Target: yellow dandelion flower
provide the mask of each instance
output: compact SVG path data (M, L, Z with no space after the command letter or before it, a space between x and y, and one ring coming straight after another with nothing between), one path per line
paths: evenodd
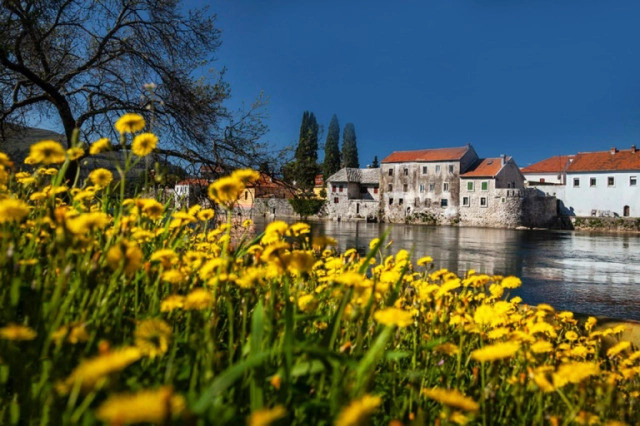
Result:
M172 332L171 328L167 323L160 319L154 318L156 319L148 319L140 321L137 325L134 334L135 342L135 346L139 348L144 355L154 358L167 352Z
M270 409L267 408L254 411L247 419L247 426L267 426L280 419L286 416L286 410L283 405L278 405Z
M585 323L584 326L586 331L589 332L591 331L597 322L597 319L594 317L589 317Z
M229 207L235 202L244 189L245 187L242 181L233 177L229 176L218 179L209 185L208 190L208 195L211 200L219 204Z
M134 243L123 240L121 240L107 251L106 259L108 264L113 270L117 270L122 264L124 272L128 276L133 275L139 268L142 260L143 254L139 247Z
M571 362L560 365L555 373L553 373L553 385L557 388L564 386L568 383L572 383L576 384L581 382L591 376L599 375L600 370L597 364L590 362Z
M553 350L553 346L550 342L542 340L536 342L532 344L530 348L533 353L539 353L537 354L550 352Z
M81 362L64 381L60 382L56 385L58 391L63 394L67 394L76 383L80 383L81 387L85 389L91 388L102 378L110 374L121 370L140 359L143 353L136 347L124 347L97 356L93 358L87 359Z
M161 280L176 285L183 283L186 279L186 277L181 271L174 269L166 271L161 274Z
M493 308L490 305L484 304L477 308L474 314L474 322L479 325L486 325L491 324L495 316Z
M310 272L315 262L315 258L312 252L310 251L295 250L290 253L287 262L287 267L292 274L298 275Z
M156 148L158 140L157 136L151 133L143 133L136 136L133 141L131 149L134 154L140 157L144 157L148 155Z
M352 401L349 405L342 409L337 418L335 424L337 426L355 426L366 423L366 421L371 414L381 405L382 401L381 396L365 395L362 397Z
M316 305L316 299L314 295L312 294L306 294L298 297L297 302L298 307L300 311L304 312L308 312L312 310Z
M613 357L626 350L631 347L631 342L627 341L622 341L607 350L607 356L609 357Z
M33 162L33 164L54 164L63 163L66 158L66 152L60 143L52 140L45 140L32 145L31 144L29 157Z
M303 235L308 234L311 232L311 228L309 224L301 222L300 222L290 225L285 235L297 237Z
M12 162L7 154L3 152L0 152L0 165L9 168L13 167L13 162Z
M169 268L174 263L178 256L173 249L158 249L151 255L150 260L151 262L157 261L161 262L165 268Z
M413 324L413 317L411 313L400 309L390 307L382 310L376 311L374 314L374 319L378 322L385 325L395 325L401 328L406 327Z
M32 340L37 336L37 333L32 329L26 326L15 324L10 324L0 329L0 338L7 340L21 341Z
M274 221L269 223L265 229L264 234L261 240L261 244L270 244L274 242L279 241L285 234L288 228L288 223L281 221Z
M238 169L231 173L232 178L239 180L245 185L256 181L260 178L260 174L256 171L251 169Z
M211 293L207 290L202 288L198 288L189 293L186 297L184 303L184 309L189 310L200 310L209 308L213 302L213 297Z
M429 398L437 401L444 405L451 407L458 408L466 411L475 412L479 410L479 404L471 398L466 396L459 391L455 389L430 388L430 389L425 388L420 392Z
M504 342L491 345L489 345L471 352L471 357L476 360L481 362L490 361L494 361L512 357L516 354L520 347L519 343L513 342Z
M84 149L80 147L74 147L67 150L67 154L69 158L71 161L75 161L81 158L84 154Z
M115 127L118 132L122 134L127 133L133 133L137 132L141 130L145 127L145 120L141 115L133 113L126 113L117 120L115 124Z
M97 408L96 413L96 417L100 420L107 423L121 425L135 423L145 423L164 424L170 416L174 417L178 416L184 411L186 404L182 396L174 394L171 386L167 386L154 390L145 390L134 393L127 393L112 395Z
M514 289L520 287L522 283L520 279L514 276L509 276L505 278L500 283L503 288Z
M542 391L546 393L555 391L556 389L548 378L547 374L549 370L546 366L538 369L531 373L534 382Z
M7 198L0 201L0 223L12 222L16 222L20 221L29 214L30 208L28 204L21 200L11 198Z
M90 172L89 178L94 185L99 188L104 188L108 186L112 182L113 178L112 173L108 170L104 168L99 168Z
M203 209L197 213L197 218L201 221L208 221L214 218L215 213L213 209Z
M161 306L161 312L170 312L174 310L183 308L185 299L184 296L174 294L169 296L163 300L162 299Z
M571 330L566 332L564 338L571 342L572 342L578 339L579 336L578 335L575 331Z
M430 256L424 256L426 257L422 257L417 261L417 265L421 266L425 266L428 264L433 262L433 258Z
M492 340L496 340L501 338L505 336L510 332L509 328L505 327L500 327L492 330L487 333L487 337Z
M456 345L452 343L444 343L438 345L433 348L434 352L441 353L448 355L455 355L459 353L460 351L457 345Z
M97 230L103 229L110 223L111 219L106 213L100 212L91 212L87 213L84 213L76 217L68 218L66 222L67 229L74 234L85 234Z
M89 151L90 155L96 155L108 150L112 147L108 138L101 138L96 141L90 146Z

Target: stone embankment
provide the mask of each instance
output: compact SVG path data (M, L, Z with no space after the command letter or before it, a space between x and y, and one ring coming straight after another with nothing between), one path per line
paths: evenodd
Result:
M571 221L574 229L580 231L596 231L609 232L632 233L640 233L640 218L614 217L572 217Z

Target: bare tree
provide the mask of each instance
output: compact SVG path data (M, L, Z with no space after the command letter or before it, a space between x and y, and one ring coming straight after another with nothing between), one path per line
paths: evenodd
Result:
M224 106L231 92L223 78L224 70L217 71L209 70L220 42L220 31L214 24L214 18L203 9L183 13L178 0L0 0L0 127L10 123L25 123L36 114L42 118L59 119L69 144L75 127L79 129L83 139L88 141L113 131L113 123L123 112L137 112L144 115L160 138L159 154L182 159L194 164L231 167L254 166L269 160L265 146L258 141L268 131L263 123L264 103L261 97L253 104L239 111L230 111Z

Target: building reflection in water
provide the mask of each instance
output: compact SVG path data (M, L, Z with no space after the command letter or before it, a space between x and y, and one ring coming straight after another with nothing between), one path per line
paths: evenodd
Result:
M480 273L518 276L523 280L523 286L512 294L521 296L528 304L549 303L557 309L565 309L588 314L619 318L640 320L640 237L633 235L616 235L545 231L524 231L503 229L454 227L432 227L413 225L400 225L339 222L314 222L311 229L314 235L322 234L337 238L340 251L355 247L362 255L368 251L371 239L379 237L388 229L393 251L405 249L411 252L414 260L427 255L433 257L435 268L446 268L461 275L472 268Z

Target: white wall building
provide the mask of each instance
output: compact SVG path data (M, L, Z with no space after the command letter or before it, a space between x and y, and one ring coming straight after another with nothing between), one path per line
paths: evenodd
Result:
M548 185L558 184L563 185L566 183L566 171L575 156L573 155L564 155L560 156L554 156L528 166L521 169L521 171L529 185L529 186Z
M633 146L628 150L620 150L613 148L608 151L581 153L577 154L565 173L567 180L562 200L569 211L576 216L623 216L640 217L640 191L638 182L640 178L640 152Z

